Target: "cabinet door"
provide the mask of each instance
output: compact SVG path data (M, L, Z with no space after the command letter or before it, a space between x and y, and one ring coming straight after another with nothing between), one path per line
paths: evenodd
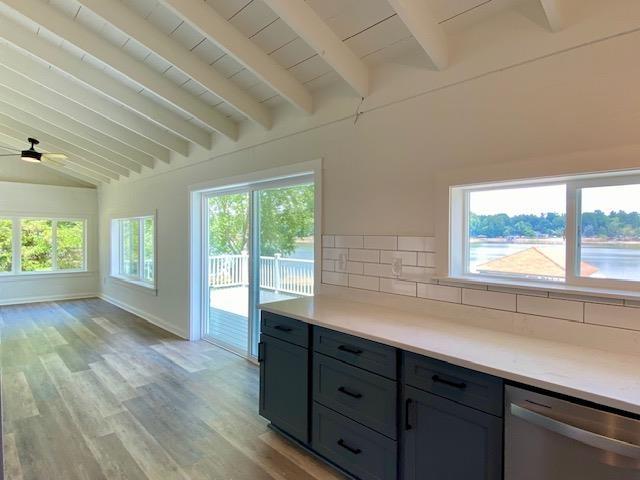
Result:
M270 420L272 424L293 437L305 443L309 443L309 414L308 349L262 334L259 349L260 371L260 415Z
M409 387L405 387L403 407L404 430L402 437L402 471L404 480L498 480L502 478L502 419L494 416L434 395Z

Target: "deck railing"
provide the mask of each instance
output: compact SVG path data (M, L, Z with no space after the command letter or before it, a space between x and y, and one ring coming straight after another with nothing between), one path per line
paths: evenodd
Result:
M260 288L274 291L299 295L312 295L314 280L314 260L284 258L279 254L272 256L261 256L259 264L260 280ZM249 286L249 255L221 255L209 257L209 281L210 287L221 288L219 287Z

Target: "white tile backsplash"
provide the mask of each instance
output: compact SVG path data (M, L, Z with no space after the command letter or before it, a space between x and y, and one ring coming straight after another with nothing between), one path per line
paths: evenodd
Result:
M517 311L521 313L557 318L580 322L584 321L584 303L536 296L522 295L517 295Z
M426 252L435 252L435 237L404 236L398 236L398 249L401 250L419 251Z
M364 249L390 250L397 250L397 236L385 236L379 235L377 236L364 236Z
M349 249L348 254L349 260L353 261L373 263L378 263L380 258L380 252L377 250L353 249Z
M349 287L354 288L377 291L380 289L380 279L376 277L365 276L359 275L349 275L348 281Z
M585 303L585 323L636 330L640 330L640 309L602 304Z
M525 315L537 316L539 322L559 320L588 323L605 327L612 327L640 331L640 300L627 300L590 295L555 292L512 287L489 286L481 283L468 283L434 279L436 258L434 237L423 236L361 235L322 235L322 282L326 284L421 298L438 301L473 306L479 309L494 309L515 312ZM402 258L402 273L396 276L392 271L393 258ZM341 254L347 259L346 268L340 272L339 263Z
M363 236L349 235L335 235L335 248L363 248L364 245L363 240Z
M402 258L402 265L417 266L417 252L401 251L388 251L384 250L380 252L380 263L387 264L392 264L395 258Z
M516 295L512 294L479 290L464 288L462 291L462 303L470 305L501 310L516 311Z
M417 284L414 282L410 282L392 279L380 278L380 290L384 292L398 294L398 295L413 296L413 297L417 296Z

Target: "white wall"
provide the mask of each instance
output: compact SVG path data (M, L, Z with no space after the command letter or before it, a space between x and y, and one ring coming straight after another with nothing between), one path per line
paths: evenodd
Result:
M445 205L436 193L440 174L447 170L483 172L488 166L508 162L507 173L516 177L526 171L515 163L543 159L546 165L578 165L587 158L591 169L640 166L640 157L630 154L612 161L609 152L638 142L639 97L635 93L640 82L640 64L636 58L640 33L635 32L526 63L444 88L382 105L363 115L355 125L351 116L256 145L208 160L197 150L189 160L175 163L172 170L153 172L149 176L100 188L101 262L102 277L108 273L108 216L115 213L158 210L158 296L150 295L103 279L103 294L186 336L188 317L188 211L188 185L223 177L323 157L323 229L325 233L354 234L433 235ZM423 75L421 69L416 69L411 91L417 90ZM406 64L398 67L405 85L409 80ZM322 94L339 98L343 91L338 88ZM391 67L387 65L379 75L389 76ZM376 103L375 93L368 102Z
M88 265L88 273L20 275L0 276L0 304L8 304L82 297L95 295L99 292L97 218L98 220L97 193L96 189L6 182L0 182L0 215L16 215L52 217L78 216L87 217Z

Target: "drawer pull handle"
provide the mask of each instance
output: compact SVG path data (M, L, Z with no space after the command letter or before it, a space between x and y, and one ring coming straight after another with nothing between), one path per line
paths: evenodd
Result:
M353 347L346 345L341 345L339 346L338 347L338 351L339 350L356 355L359 355L363 353L363 351L354 347Z
M279 325L275 325L273 328L280 331L285 332L291 332L292 330L292 328L287 326Z
M351 391L345 387L342 386L338 388L338 391L344 394L353 398L358 399L362 398L363 395L359 393Z
M355 455L359 455L362 451L360 448L356 448L349 445L342 439L339 439L337 443L338 445L347 450Z
M407 398L405 402L405 430L412 430L412 426L410 422L410 408L412 403L412 399L408 398Z
M441 383L455 388L463 390L467 387L466 383L462 382L458 382L452 381L442 378L437 375L433 375L432 378L433 382L437 383Z

